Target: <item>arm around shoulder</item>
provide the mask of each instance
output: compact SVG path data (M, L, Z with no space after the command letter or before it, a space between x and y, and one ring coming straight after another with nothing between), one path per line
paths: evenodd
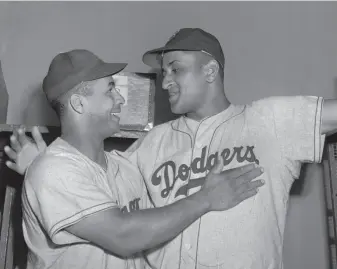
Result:
M197 197L199 195L194 195L162 208L153 208L127 213L123 213L117 208L112 208L93 214L66 228L68 232L86 240L112 253L125 257L131 256L137 253L154 247L175 237L185 228L208 211L208 204Z
M122 213L118 208L109 209L90 215L82 220L66 228L67 231L79 237L89 241L113 253L123 256L130 256L138 252L156 247L165 242L172 239L180 233L187 227L200 217L211 210L220 211L226 210L256 194L256 189L264 184L259 180L249 182L263 172L252 165L248 166L222 172L218 171L219 167L215 165L207 177L204 185L200 191L169 205L163 207L147 209L128 213Z

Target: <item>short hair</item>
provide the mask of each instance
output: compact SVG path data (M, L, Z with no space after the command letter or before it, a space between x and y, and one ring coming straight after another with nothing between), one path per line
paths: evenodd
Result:
M64 115L65 107L66 109L66 104L70 97L74 94L80 94L84 96L87 96L92 95L92 90L93 81L85 81L78 84L67 92L58 97L50 102L51 107L53 108L60 120L60 118Z

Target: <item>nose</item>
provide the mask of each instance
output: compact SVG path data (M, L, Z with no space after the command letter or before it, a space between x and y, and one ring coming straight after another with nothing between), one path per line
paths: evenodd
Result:
M116 90L115 93L114 98L116 106L117 105L123 105L125 104L125 100L123 96L122 96L118 90Z
M173 82L172 78L169 74L165 74L164 76L163 74L162 87L164 90L168 90L173 84Z

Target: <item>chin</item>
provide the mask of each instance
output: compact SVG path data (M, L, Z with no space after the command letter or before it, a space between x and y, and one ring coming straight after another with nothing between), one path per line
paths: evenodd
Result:
M119 127L117 128L115 127L111 129L111 135L113 135L120 132L120 128Z
M171 112L175 114L180 114L180 110L178 105L176 103L174 104L170 103Z
M113 136L115 134L120 132L120 128L119 124L115 125L117 124L110 124L109 129L109 136Z
M181 106L180 106L177 104L171 104L171 111L173 114L182 115L187 113L185 108Z

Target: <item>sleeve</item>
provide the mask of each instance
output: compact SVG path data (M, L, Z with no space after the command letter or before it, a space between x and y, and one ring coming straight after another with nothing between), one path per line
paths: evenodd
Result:
M31 184L37 203L37 215L40 222L51 239L56 244L67 244L72 243L83 242L85 241L65 231L65 228L78 222L92 214L111 208L117 207L116 200L103 186L99 186L85 171L78 163L72 163L71 161L67 163L53 160L29 168L25 180Z
M290 97L275 97L267 99L270 103L275 130L275 134L280 144L281 150L286 157L294 161L307 162L321 162L325 139L325 135L321 135L321 127L322 109L324 100L320 97L308 96L294 96Z

